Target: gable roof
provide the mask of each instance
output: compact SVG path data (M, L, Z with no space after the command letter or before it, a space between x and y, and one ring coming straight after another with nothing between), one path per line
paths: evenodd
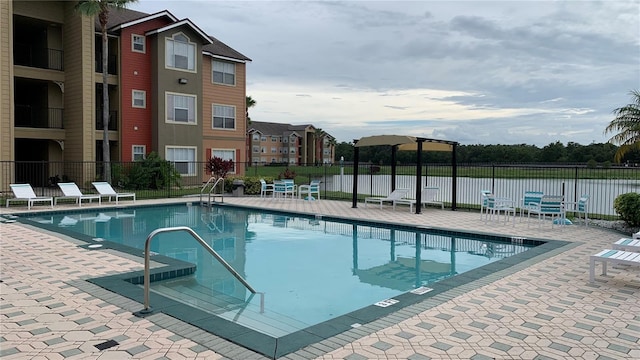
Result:
M164 27L148 32L150 34L168 30L174 27L185 25L189 26L202 37L204 45L201 52L205 55L226 60L241 62L251 61L252 60L214 37L207 34L192 22L188 19L178 20L169 10L164 10L153 14L149 14L125 8L122 9L114 8L109 11L109 19L107 24L107 28L110 33L116 33L124 28L165 16L172 23ZM100 32L101 29L98 17L96 15L94 24L96 32Z

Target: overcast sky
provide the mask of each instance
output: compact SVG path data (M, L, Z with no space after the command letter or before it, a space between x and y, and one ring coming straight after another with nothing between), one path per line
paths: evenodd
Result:
M602 132L613 118L612 109L631 103L630 90L640 89L640 1L366 1L228 1L138 0L130 9L151 13L166 9L179 18L188 18L206 32L252 59L247 66L247 94L258 103L250 112L251 120L295 124L313 124L335 137L338 142L351 141L367 135L398 134L457 141L463 144L529 144L543 146L556 141L585 144L606 142L609 137Z

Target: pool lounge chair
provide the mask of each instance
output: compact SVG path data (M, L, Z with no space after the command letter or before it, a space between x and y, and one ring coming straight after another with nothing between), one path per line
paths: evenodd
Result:
M120 198L126 198L131 197L135 203L136 197L136 193L117 193L108 182L93 182L92 184L96 189L99 193L101 197L108 197L110 202L112 197L114 197L117 205Z
M9 207L10 202L22 201L26 201L29 211L34 203L41 202L49 202L53 209L54 201L53 197L40 197L36 195L33 189L30 184L10 184L10 187L15 197L16 198L6 198L6 207Z
M82 200L89 200L90 203L96 198L101 206L101 196L97 194L83 194L75 183L71 182L66 183L58 183L59 188L60 188L64 195L54 198L54 204L57 204L58 200L65 199L75 199L76 204L81 208Z
M618 250L605 249L594 255L590 256L590 274L589 278L591 283L593 283L595 279L595 270L596 262L602 262L602 275L606 275L607 268L607 264L610 263L613 265L621 264L640 267L640 253Z
M443 210L444 206L443 202L436 200L440 192L438 187L427 187L422 189L421 196L421 204L425 205L425 206L429 204L434 205L439 205ZM409 205L410 212L413 212L413 205L416 204L416 200L414 199L401 198L393 201L393 209L395 210L396 204L402 204Z
M612 244L612 249L636 252L640 252L640 239L621 238L619 240Z
M368 203L378 203L381 209L384 202L388 202L392 203L396 200L398 200L406 197L408 193L409 189L396 189L390 193L387 197L365 197L365 206L366 208Z

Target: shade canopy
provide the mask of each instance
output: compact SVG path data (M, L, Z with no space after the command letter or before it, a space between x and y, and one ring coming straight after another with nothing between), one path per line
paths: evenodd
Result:
M354 147L379 146L384 145L397 146L399 151L417 151L418 147L418 142L422 142L422 151L444 151L451 152L457 143L452 141L416 137L401 135L377 135L373 136L363 137L356 142Z

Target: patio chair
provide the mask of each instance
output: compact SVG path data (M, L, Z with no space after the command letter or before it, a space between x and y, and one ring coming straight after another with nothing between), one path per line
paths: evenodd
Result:
M421 204L425 205L425 206L429 204L434 205L440 205L441 208L444 209L444 205L442 201L436 200L440 192L438 187L427 187L422 189L421 196ZM414 199L401 198L393 201L393 209L395 210L396 205L399 204L409 205L410 212L413 212L413 205L416 204L416 200Z
M521 203L519 208L520 218L521 221L523 217L525 211L528 213L530 209L535 208L538 206L544 193L541 191L525 191L523 198L521 199Z
M639 232L632 234L632 238L635 239L640 239L640 230Z
M515 201L505 197L497 197L490 193L487 197L487 202L485 206L485 225L490 221L494 221L494 215L496 221L499 222L501 213L504 215L504 225L509 221L509 217L513 217L512 226L515 226L515 218L516 214Z
M274 184L268 184L264 179L260 179L261 187L260 197L263 198L267 196L270 192L272 196L273 194L274 188Z
M488 199L492 194L491 191L487 190L481 190L481 199L480 220L483 220L486 210Z
M274 180L274 187L272 197L275 198L279 198L286 199L288 195L292 200L295 195L295 191L296 187L292 179L291 181L279 180Z
M96 199L99 201L99 205L101 205L101 196L97 194L83 194L75 183L71 182L67 183L58 183L59 188L60 188L64 195L54 198L54 204L57 204L58 200L65 199L74 199L76 203L80 208L82 204L82 200L89 200L90 203L92 200Z
M113 196L114 197L117 205L120 198L126 198L131 197L135 203L136 197L136 193L117 193L108 182L93 182L92 184L97 190L101 197L108 197L110 202Z
M539 204L530 203L531 207L528 211L528 227L531 214L537 215L539 224L548 216L552 219L552 228L555 224L564 225L566 224L565 208L562 195L543 195Z
M582 220L583 217L585 226L588 226L588 207L589 195L584 194L575 202L565 202L565 207L566 205L565 212L571 212L575 213L578 219Z
M29 211L34 203L41 202L46 203L46 202L50 203L52 209L53 208L54 202L53 197L40 197L36 195L33 189L30 184L10 184L10 187L15 197L16 198L6 198L6 207L9 207L10 202L22 201L26 201Z
M402 199L407 196L409 189L396 189L390 193L387 197L365 197L365 206L366 208L368 203L378 203L381 209L384 202L388 202L392 203L396 200Z
M320 200L320 186L321 180L313 180L307 185L300 185L297 190L299 199L301 198L307 200ZM307 195L303 197L304 193ZM315 193L316 197L313 196Z
M605 249L594 255L590 256L590 274L589 278L591 283L593 283L595 279L595 270L596 262L602 262L602 275L606 275L607 267L608 262L614 265L621 264L640 267L640 253L618 250Z

